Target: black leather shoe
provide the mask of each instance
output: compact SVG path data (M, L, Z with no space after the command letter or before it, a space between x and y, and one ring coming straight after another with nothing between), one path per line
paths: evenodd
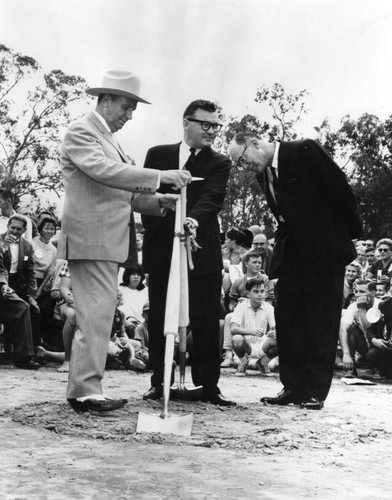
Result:
M320 410L322 409L324 405L324 401L320 400L316 398L313 397L306 400L301 403L301 407L302 409L315 410Z
M37 370L40 368L40 364L36 362L31 358L27 358L15 363L15 365L17 368L29 370Z
M278 405L282 406L290 404L299 404L302 402L302 398L297 395L297 394L290 390L283 390L278 393L276 397L264 397L259 400L267 405Z
M143 400L157 400L162 398L163 396L163 386L161 385L159 386L152 386L143 396Z
M229 400L222 396L223 395L219 393L212 396L202 397L201 401L205 402L209 402L215 405L228 407L229 406L236 406L236 402Z
M96 400L92 399L83 401L79 401L75 398L67 400L71 407L77 412L86 412L91 411L102 412L106 412L116 410L121 408L129 401L126 399L120 399L116 400L114 399L100 400Z

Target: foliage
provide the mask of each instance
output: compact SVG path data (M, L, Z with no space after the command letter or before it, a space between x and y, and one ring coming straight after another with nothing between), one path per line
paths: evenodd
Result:
M46 190L59 194L62 185L61 174L58 167L58 156L61 132L70 122L70 105L79 101L84 95L85 81L82 77L66 75L62 70L53 70L44 75L37 62L32 58L20 54L0 44L0 183L3 188L11 189L15 194L16 201L26 194L36 197L39 191Z
M262 122L253 115L247 114L241 118L231 117L226 122L221 150L225 150L233 138L237 133L245 130L259 136L268 136L270 141L295 139L297 136L295 128L302 116L306 112L304 98L307 93L304 89L297 94L286 93L283 87L276 83L270 88L264 85L257 90L255 101L267 107L273 113L271 122L266 121ZM220 214L223 232L231 227L236 226L244 229L254 224L263 225L267 230L274 227L275 221L268 207L263 193L253 173L239 170L234 165L231 171L224 205Z
M363 114L356 121L348 115L341 120L340 126L336 131L332 130L330 125L326 120L317 129L320 141L336 158L340 158L358 201L360 213L364 229L365 237L376 239L392 235L392 198L390 194L392 190L392 116L383 121L373 114Z

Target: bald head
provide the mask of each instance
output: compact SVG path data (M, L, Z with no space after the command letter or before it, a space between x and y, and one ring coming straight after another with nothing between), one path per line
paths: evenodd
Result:
M267 255L268 247L268 240L265 234L261 233L263 234L258 234L254 236L252 243L252 249L259 254L263 256Z

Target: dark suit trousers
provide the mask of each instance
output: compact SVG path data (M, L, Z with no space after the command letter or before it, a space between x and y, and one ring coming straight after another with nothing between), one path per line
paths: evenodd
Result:
M31 324L31 328L34 348L41 344L41 333L40 328L41 316L40 311L29 305L30 318ZM15 292L18 296L28 304L28 300L23 289L19 286L17 278L15 275L9 275L9 285Z
M280 365L280 378L285 390L291 390L304 397L316 397L324 401L328 394L332 380L340 323L343 287L344 271L343 266L340 272L332 272L328 275L324 275L305 265L288 265L280 272L276 290L277 296L275 311L277 337Z
M30 317L28 304L21 299L15 294L12 296L5 299L0 296L0 322L4 323L5 327L5 333L14 347L14 354L16 363L28 357L33 357L34 355Z
M220 272L200 275L189 275L189 310L193 344L192 361L192 380L195 386L203 386L205 395L214 395L219 392L218 383L220 372L219 328L219 311L222 276ZM150 303L149 326L149 349L150 361L153 372L151 379L151 386L157 386L163 383L165 339L163 332L166 302L166 296L169 270L165 272L153 273L149 274L149 299Z

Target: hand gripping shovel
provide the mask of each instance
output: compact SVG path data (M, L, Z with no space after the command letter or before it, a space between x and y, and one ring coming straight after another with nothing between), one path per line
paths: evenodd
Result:
M202 386L191 388L185 387L186 357L186 344L187 328L189 321L189 304L188 281L188 258L189 260L189 267L193 270L193 265L189 238L184 235L180 249L180 274L181 286L179 318L179 354L180 376L179 385L171 389L170 394L172 399L192 401L200 401L202 397ZM181 228L183 228L186 216L186 186L181 189Z
M139 414L136 432L147 432L168 433L185 436L189 437L191 433L193 414L178 416L170 414L168 409L170 392L171 376L173 362L175 338L178 332L179 322L180 296L181 292L180 281L180 250L181 244L180 240L182 228L181 225L181 201L179 198L176 205L175 226L173 248L170 272L168 283L166 306L164 328L164 332L166 339L164 365L164 375L163 398L164 405L162 413L158 415L153 415L141 412Z

